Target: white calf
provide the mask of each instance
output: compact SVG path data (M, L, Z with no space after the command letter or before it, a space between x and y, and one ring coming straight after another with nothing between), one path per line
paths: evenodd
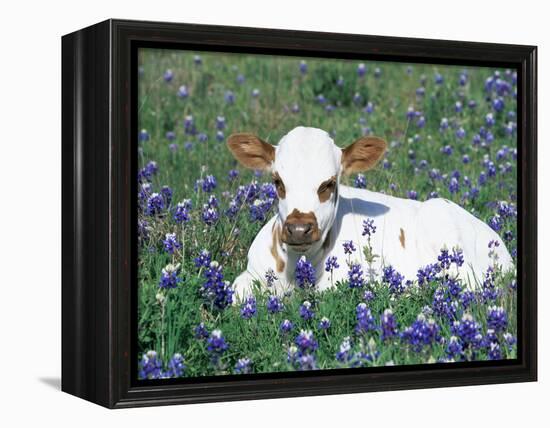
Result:
M281 294L291 289L294 280L296 263L304 254L316 269L316 287L322 291L347 278L347 260L361 263L367 275L380 276L383 267L390 265L407 278L413 280L419 268L435 262L442 248L460 248L463 252L464 263L457 273L472 288L482 280L485 270L494 263L489 256L488 242L496 240L500 245L494 249L503 270L513 269L513 261L500 237L487 225L457 205L445 199L433 199L423 202L398 198L379 193L349 187L339 184L341 175L365 171L373 167L383 155L387 144L377 137L363 137L344 149L338 148L326 132L315 128L297 127L284 136L276 147L251 134L234 134L228 140L228 146L235 157L245 167L270 171L279 197L278 212L259 232L249 249L247 270L234 281L235 292L240 299L250 295L254 279L265 285L265 274L270 270L274 271L277 279L273 285L272 293ZM367 244L368 235L363 236L363 220L373 220L376 231L370 238L370 245L377 258L368 266L361 249ZM340 265L332 274L325 272L324 265L329 256L336 256ZM357 249L351 256L344 254L343 242L352 240Z

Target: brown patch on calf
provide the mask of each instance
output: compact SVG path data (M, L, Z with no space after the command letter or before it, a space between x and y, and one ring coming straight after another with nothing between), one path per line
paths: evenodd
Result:
M284 199L286 196L286 189L282 180L278 172L274 172L272 175L273 185L274 183L279 199Z
M275 158L275 148L270 144L262 140L258 137L250 133L237 133L231 135L227 141L227 146L235 158L237 160L244 166L251 169L260 170L266 170L270 168Z
M405 250L405 234L403 228L400 228L400 232L399 239L401 245Z
M323 182L319 187L317 191L318 196L321 203L322 203L328 200L333 192L336 190L336 176L332 176L331 178Z
M273 257L275 261L277 273L282 273L285 267L285 263L279 254L278 249L279 244L280 240L280 228L274 226L272 233L272 245L270 250Z
M374 167L379 160L380 160L386 149L386 142L380 138L368 136L370 137L363 137L357 140L352 144L342 150L342 161L343 173L347 175L368 170Z
M302 224L311 224L312 228L311 233L311 242L315 242L319 240L321 236L316 217L313 212L304 213L294 209L290 215L288 215L285 221L285 225L290 224L290 225L295 224L295 225ZM290 239L287 232L286 227L283 227L282 236L282 242L288 243Z

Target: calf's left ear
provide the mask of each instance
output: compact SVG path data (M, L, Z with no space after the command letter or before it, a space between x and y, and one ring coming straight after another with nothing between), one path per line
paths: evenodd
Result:
M359 139L349 146L343 149L341 161L343 174L348 175L368 170L374 167L382 157L386 149L386 145L385 141L377 137L367 136Z
M270 144L262 140L256 136L250 133L237 133L231 135L227 141L227 146L235 158L237 160L244 166L251 169L262 170L269 170L275 158L275 148Z

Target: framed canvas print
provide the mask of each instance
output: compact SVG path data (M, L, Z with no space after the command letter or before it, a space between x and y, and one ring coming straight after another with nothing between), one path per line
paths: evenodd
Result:
M178 24L109 20L62 37L63 319L62 390L110 408L527 381L536 381L536 194L536 47L526 46Z

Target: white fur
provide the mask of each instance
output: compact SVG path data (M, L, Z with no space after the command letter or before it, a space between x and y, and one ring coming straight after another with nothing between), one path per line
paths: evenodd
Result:
M366 190L353 188L339 184L342 152L326 132L315 128L298 127L287 134L278 144L272 170L278 172L285 186L287 196L279 202L278 213L261 229L249 249L247 270L234 281L234 288L239 299L250 295L253 279L265 285L265 273L272 268L278 278L273 287L273 294L282 294L293 289L295 264L303 254L315 266L317 277L317 289L322 290L332 287L337 281L346 279L348 256L344 254L342 243L352 239L357 249L350 260L362 263L365 273L369 270L361 249L367 244L367 237L362 235L364 219L373 219L377 229L371 239L371 245L374 253L380 256L370 267L370 275L379 277L384 266L391 265L407 279L415 280L418 269L436 261L441 249L458 247L462 249L465 262L457 273L472 289L482 280L484 273L492 263L489 254L488 244L492 239L500 243L496 250L499 262L505 271L513 268L513 261L500 237L487 225L454 203L444 199L433 199L423 202L398 198ZM275 261L271 252L274 226L280 228L294 208L302 212L314 212L323 237L304 253L296 253L282 242L276 250L286 265L283 272L277 272ZM338 199L333 195L324 203L320 202L317 193L318 185L333 176L338 177ZM332 278L324 269L325 260L330 256L336 256L340 265L333 273ZM400 243L401 229L404 237L404 246ZM329 239L329 246L323 247L325 239Z

